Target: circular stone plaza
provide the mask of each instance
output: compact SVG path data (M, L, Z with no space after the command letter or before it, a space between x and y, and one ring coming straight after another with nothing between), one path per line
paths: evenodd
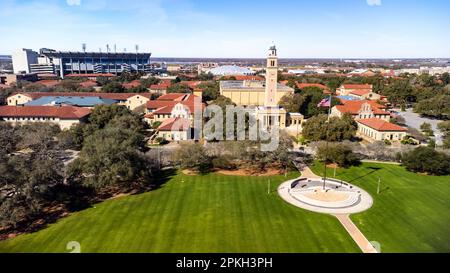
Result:
M373 203L373 199L367 192L360 188L343 181L329 178L324 182L324 178L300 178L284 182L279 186L278 191L279 195L286 201L291 204L304 209L320 213L335 214L351 214L361 212L370 208Z

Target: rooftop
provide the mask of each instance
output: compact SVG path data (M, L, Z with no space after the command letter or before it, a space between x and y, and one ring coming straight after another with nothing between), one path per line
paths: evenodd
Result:
M397 125L377 118L372 118L368 119L365 119L357 120L358 123L362 124L378 131L409 131L405 128Z
M190 126L190 122L188 119L180 118L169 118L162 122L161 124L158 128L159 131L185 131L189 130Z
M63 119L80 119L90 114L90 109L78 107L70 106L62 106L58 107L52 106L0 106L0 117L51 117Z
M237 66L233 65L224 65L226 66L221 66L214 68L208 71L214 75L224 76L231 75L251 75L255 74L255 72L247 68Z
M69 105L83 107L93 107L101 104L110 105L117 102L116 100L108 99L107 98L103 99L99 97L83 97L61 96L44 96L29 102L24 105L29 106L41 106L50 105L48 106L55 105Z
M372 89L372 85L368 84L343 84L342 87L346 89L370 89L370 90Z
M353 115L358 115L361 110L364 104L369 104L374 114L379 115L390 115L390 113L386 111L384 111L385 107L373 101L363 100L356 100L352 101L344 101L344 105L337 105L335 106L339 112L344 113L349 113Z
M220 81L220 89L237 89L250 90L254 90L258 91L261 89L265 89L265 82L263 81ZM294 91L291 87L278 83L277 89L280 91L289 91L294 92Z
M26 96L35 100L41 97L49 96L70 97L99 97L103 99L109 99L113 100L124 101L131 97L138 95L148 98L152 98L150 93L112 93L90 92L18 92L11 95L20 94Z

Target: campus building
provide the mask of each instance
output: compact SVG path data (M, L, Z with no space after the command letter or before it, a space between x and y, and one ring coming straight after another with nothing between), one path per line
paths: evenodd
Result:
M265 101L265 89L266 83L263 81L243 80L245 81L220 81L220 94L232 100L234 104L245 106L253 106L264 105ZM278 103L284 95L290 94L294 93L294 89L283 84L277 83L277 91L275 99Z
M284 95L292 94L294 93L294 89L285 85L278 83L278 63L277 50L275 46L269 47L269 53L267 58L266 71L266 80L264 81L252 80L220 81L220 94L232 100L235 104L243 106L276 106Z
M34 122L47 122L56 124L63 130L69 129L72 126L86 121L91 112L91 110L87 108L68 106L62 106L58 107L52 106L0 106L0 121L12 123L13 125Z
M113 52L82 52L60 51L49 49L41 49L40 54L48 59L55 67L56 73L62 78L68 74L88 74L109 73L117 75L126 72L142 72L146 73L150 72L150 61L151 53L129 53L123 52L119 53Z
M43 48L38 53L29 49L22 49L14 53L12 57L14 74L26 73L47 74L55 74L62 78L69 74L94 74L109 73L114 75L118 75L124 72L140 72L147 73L151 72L151 68L150 61L151 53L103 52L85 52L59 51L51 49Z
M87 92L89 93L81 92L54 92L50 93L46 92L19 92L13 94L7 98L7 104L10 106L22 106L35 100L42 99L37 103L44 103L40 105L45 105L49 101L60 101L55 99L55 97L65 97L62 101L66 100L67 103L68 99L74 103L88 103L88 107L92 107L94 102L93 99L89 100L85 99L88 97L101 99L104 103L111 104L113 100L116 104L125 106L131 110L135 110L141 107L144 107L147 102L151 99L151 93L107 93Z
M350 114L355 120L373 118L377 118L386 121L390 121L390 112L386 111L386 107L373 101L367 100L357 100L353 101L341 100L342 105L337 105L331 108L331 117L342 117L346 113Z
M344 84L339 87L336 91L336 92L338 96L354 98L354 99L367 100L372 100L376 101L384 99L383 98L383 96L373 92L373 86L368 84Z
M374 141L382 141L386 140L391 141L401 141L406 137L407 133L407 129L397 125L378 118L371 118L367 119L361 119L356 121L358 125L357 135L358 135L367 140L371 142Z
M27 74L31 73L30 63L31 64L37 64L38 62L38 53L30 49L27 49L23 48L14 52L12 55L13 70L14 74Z
M190 121L191 126L194 120L194 114L196 105L198 105L200 111L203 111L205 107L205 104L201 102L201 98L196 96L192 94L182 93L169 93L161 96L155 100L151 100L146 103L146 111L145 120L150 124L157 122L164 123L167 119L176 118L182 118Z

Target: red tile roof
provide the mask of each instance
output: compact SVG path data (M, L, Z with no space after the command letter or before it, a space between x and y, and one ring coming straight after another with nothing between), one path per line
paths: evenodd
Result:
M308 87L316 87L320 88L324 90L328 90L329 88L326 86L322 84L314 83L296 83L297 87L300 89L302 89Z
M98 85L96 81L92 80L88 80L84 82L82 82L79 84L80 86L85 88L94 87Z
M228 79L232 77L233 77L238 81L252 80L253 81L263 81L265 80L264 77L263 77L256 75L236 75L232 76L226 76L220 77L224 79Z
M102 98L107 99L111 99L120 101L124 101L131 97L136 95L140 95L144 97L151 98L151 93L111 93L91 92L18 92L11 95L21 94L29 97L33 99L37 99L41 97L48 96L60 96L83 97L89 97L93 96Z
M71 106L62 106L58 107L54 106L0 106L0 117L51 117L63 119L80 119L90 114L91 110L86 108L77 107Z
M126 89L134 88L135 87L139 87L141 85L140 80L135 80L131 81L132 82L122 84L122 86Z
M55 86L61 82L58 80L38 80L40 81L36 81L35 83L45 85L47 87L51 87Z
M165 90L169 87L171 86L171 82L169 81L164 81L162 82L161 82L157 84L150 85L150 89L157 90Z
M189 111L194 114L195 108L195 103L192 101L180 101L182 102L174 101L163 101L153 100L148 102L147 101L146 107L147 109L151 109L155 110L151 113L156 114L170 114L175 106L179 103L183 105L188 107ZM206 104L202 103L198 105L202 106L201 107L201 110L204 110Z
M199 85L203 83L204 83L206 82L198 81L181 81L180 84L186 85L190 88L193 89Z
M364 103L368 103L374 108L378 108L383 110L387 108L385 105L380 104L375 101L369 100L348 100L340 99L342 104L346 105L347 104L349 105L354 104L361 105Z
M350 92L350 94L356 95L359 96L363 96L368 94L372 92L371 91L370 89L357 89L355 90Z
M390 115L390 113L386 111L384 111L385 107L375 102L366 100L360 100L358 101L344 101L344 105L337 105L336 107L339 112L344 113L349 113L353 115L357 115L361 109L363 104L368 103L371 107L374 114L379 115Z
M69 74L64 77L115 77L116 75L109 73L96 73L94 74Z
M158 128L159 131L187 131L190 127L190 122L188 119L180 118L169 118L171 119L167 119L164 121L162 123Z
M362 124L378 131L403 131L401 132L409 131L405 128L397 125L377 118L372 118L368 119L365 119L357 120L358 123Z
M180 101L185 99L189 94L187 93L169 93L164 95L163 95L157 98L157 100L164 101Z
M372 89L372 85L366 84L343 84L342 87L344 87L346 89L367 89L371 90Z

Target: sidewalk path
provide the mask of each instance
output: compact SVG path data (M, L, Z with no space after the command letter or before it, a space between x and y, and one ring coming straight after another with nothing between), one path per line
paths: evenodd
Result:
M364 235L351 220L348 214L335 214L333 215L337 218L347 231L363 252L364 253L378 253L377 251L368 240Z
M357 244L364 253L379 253L374 247L368 240L364 235L352 221L349 216L351 214L335 214L331 213L331 215L335 216L343 226L352 238ZM301 170L301 178L322 178L314 174L308 166L303 166L305 167ZM292 197L284 192L284 194L279 190L281 197L287 201Z
M302 170L298 170L301 172L301 178L321 178L321 177L314 174L308 166L305 166Z

